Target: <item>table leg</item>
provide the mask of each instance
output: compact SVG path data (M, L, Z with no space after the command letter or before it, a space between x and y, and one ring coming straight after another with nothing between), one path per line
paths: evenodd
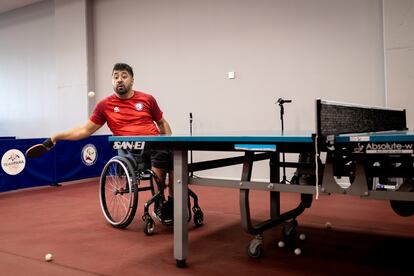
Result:
M280 168L279 164L280 158L279 153L273 153L270 158L269 162L270 172L270 182L273 183L280 183ZM271 191L270 194L270 217L271 219L275 219L279 217L280 215L280 192L275 191Z
M174 256L176 260L176 267L186 267L186 259L188 255L188 202L188 155L187 151L174 151Z

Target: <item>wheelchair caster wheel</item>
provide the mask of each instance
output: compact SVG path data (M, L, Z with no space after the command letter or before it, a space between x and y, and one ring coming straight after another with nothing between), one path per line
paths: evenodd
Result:
M145 234L148 235L152 235L154 233L155 227L155 223L153 219L148 215L146 217L144 214L143 219L143 229Z
M262 257L263 255L263 247L262 242L263 238L260 236L261 237L257 237L252 240L251 241L247 247L247 254L249 257L257 259Z
M202 211L200 210L202 209L195 209L194 207L193 212L194 210L194 216L193 221L194 219L194 224L198 227L203 225L204 217L204 215Z

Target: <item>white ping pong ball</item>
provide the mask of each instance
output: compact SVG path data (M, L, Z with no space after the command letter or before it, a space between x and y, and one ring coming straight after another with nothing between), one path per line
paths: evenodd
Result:
M284 241L279 241L278 243L278 247L283 248L285 245Z
M301 249L300 248L296 248L294 251L295 255L300 255L301 253Z
M304 241L306 239L306 235L304 234L300 234L299 237L300 240Z
M325 225L325 226L327 229L331 229L332 227L331 223L330 222L326 222Z
M47 253L45 256L45 261L49 262L53 260L53 255L51 253Z
M88 97L91 98L95 97L95 92L93 91L89 91L88 93Z

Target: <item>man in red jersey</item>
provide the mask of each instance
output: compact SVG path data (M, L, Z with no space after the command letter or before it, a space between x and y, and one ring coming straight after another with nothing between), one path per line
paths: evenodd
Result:
M116 63L112 71L112 84L115 93L105 98L98 103L88 121L83 125L64 132L58 133L49 138L51 147L59 140L78 140L89 137L99 129L106 123L114 136L122 136L171 134L171 129L169 124L165 119L162 112L153 96L145 93L133 90L134 76L133 70L128 64L122 63ZM155 150L150 150L140 154L139 158L144 162L151 164L151 168L158 177L161 185L165 188L165 181L167 172L169 172L169 183L172 183L172 162L171 153L167 151ZM168 224L172 222L173 214L172 187L170 186L170 195L166 203L156 203L155 208L155 214L159 219ZM137 153L131 152L121 151L119 155L126 155L138 158Z

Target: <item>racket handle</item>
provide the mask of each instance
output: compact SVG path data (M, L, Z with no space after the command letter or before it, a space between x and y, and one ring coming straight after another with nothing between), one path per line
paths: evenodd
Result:
M54 144L51 139L52 138L47 138L46 140L41 143L48 149L52 149L50 148L54 147Z

